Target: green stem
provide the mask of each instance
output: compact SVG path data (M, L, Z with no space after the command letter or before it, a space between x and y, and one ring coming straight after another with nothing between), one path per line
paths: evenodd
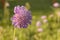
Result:
M59 15L58 17L58 28L59 26ZM58 31L57 34L57 38L55 39L58 39Z
M13 36L13 40L15 40L15 36L16 28L14 28L13 32L14 32Z

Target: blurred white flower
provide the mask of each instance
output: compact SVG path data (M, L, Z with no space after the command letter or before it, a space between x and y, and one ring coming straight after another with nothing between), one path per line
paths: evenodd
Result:
M57 2L52 5L55 7L59 7L59 3Z
M43 28L38 28L37 31L39 32L43 32Z
M4 29L2 28L4 27L0 26L0 31Z
M16 36L14 40L18 40L18 38Z
M4 27L0 26L0 35L3 31L3 28Z
M6 7L9 7L10 5L7 1L5 4Z
M57 32L60 32L60 29L58 29Z
M46 19L48 17L44 16L41 16L41 19Z
M48 21L49 20L45 19L44 18L43 23L47 23Z
M57 14L57 16L60 16L60 11L58 11Z
M51 14L50 13L49 18L51 18L55 15Z
M37 21L36 25L37 27L41 26L41 22L39 21Z

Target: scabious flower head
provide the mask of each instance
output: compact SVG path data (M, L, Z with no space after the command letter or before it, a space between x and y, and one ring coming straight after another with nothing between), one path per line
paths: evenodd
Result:
M39 32L43 32L43 28L38 28L37 31Z
M55 7L59 7L59 3L57 2L52 5Z
M0 33L3 31L3 27L1 25L0 28Z
M36 25L37 27L41 26L41 22L39 21L37 21Z
M21 28L25 28L29 25L27 24L31 24L31 21L32 17L30 13L31 13L29 10L25 10L27 9L23 6L19 7L21 6L15 6L14 9L14 14L12 18L12 24L16 27Z
M10 5L7 1L5 4L6 7L9 7Z
M57 17L58 15L60 18L60 11L58 11L57 13Z
M48 21L49 20L45 19L44 18L43 23L47 23Z
M58 29L57 32L60 32L60 29Z
M17 36L16 38L15 36L14 40L18 40Z
M41 16L41 19L45 19L48 18L44 15L45 16Z

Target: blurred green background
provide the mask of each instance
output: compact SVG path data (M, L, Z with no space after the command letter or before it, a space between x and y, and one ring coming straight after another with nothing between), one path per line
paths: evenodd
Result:
M60 16L59 16L60 14L58 14L58 11L60 11L60 6L58 8L53 7L53 0L6 0L4 1L4 0L0 0L0 40L60 40ZM32 14L32 24L28 26L28 28L21 28L21 29L18 29L17 27L15 31L15 35L14 35L14 26L12 25L12 23L11 23L11 18L13 15L14 14L14 8L16 5L19 5L22 6L23 5L23 6L26 6L29 9L31 10L31 14ZM41 19L41 16L46 16L46 20L48 21L46 23L43 23L43 20ZM37 27L36 25L37 24L37 21L41 22L42 26ZM43 28L39 30L42 30L42 32L38 32L38 30L39 28ZM4 4L7 3L8 6L5 5L3 5L3 2L6 2ZM60 0L56 0L56 2L60 3ZM52 14L53 16L52 18L50 16ZM3 2L2 2L3 1ZM40 25L40 24L39 25Z

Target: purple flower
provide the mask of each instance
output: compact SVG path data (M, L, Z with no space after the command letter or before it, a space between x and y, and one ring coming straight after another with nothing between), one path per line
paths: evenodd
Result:
M14 9L14 14L11 20L12 20L12 24L16 27L21 28L25 28L29 25L27 24L31 24L32 17L30 13L32 13L30 11L26 10L27 9L23 6L19 7L21 6L16 6Z

